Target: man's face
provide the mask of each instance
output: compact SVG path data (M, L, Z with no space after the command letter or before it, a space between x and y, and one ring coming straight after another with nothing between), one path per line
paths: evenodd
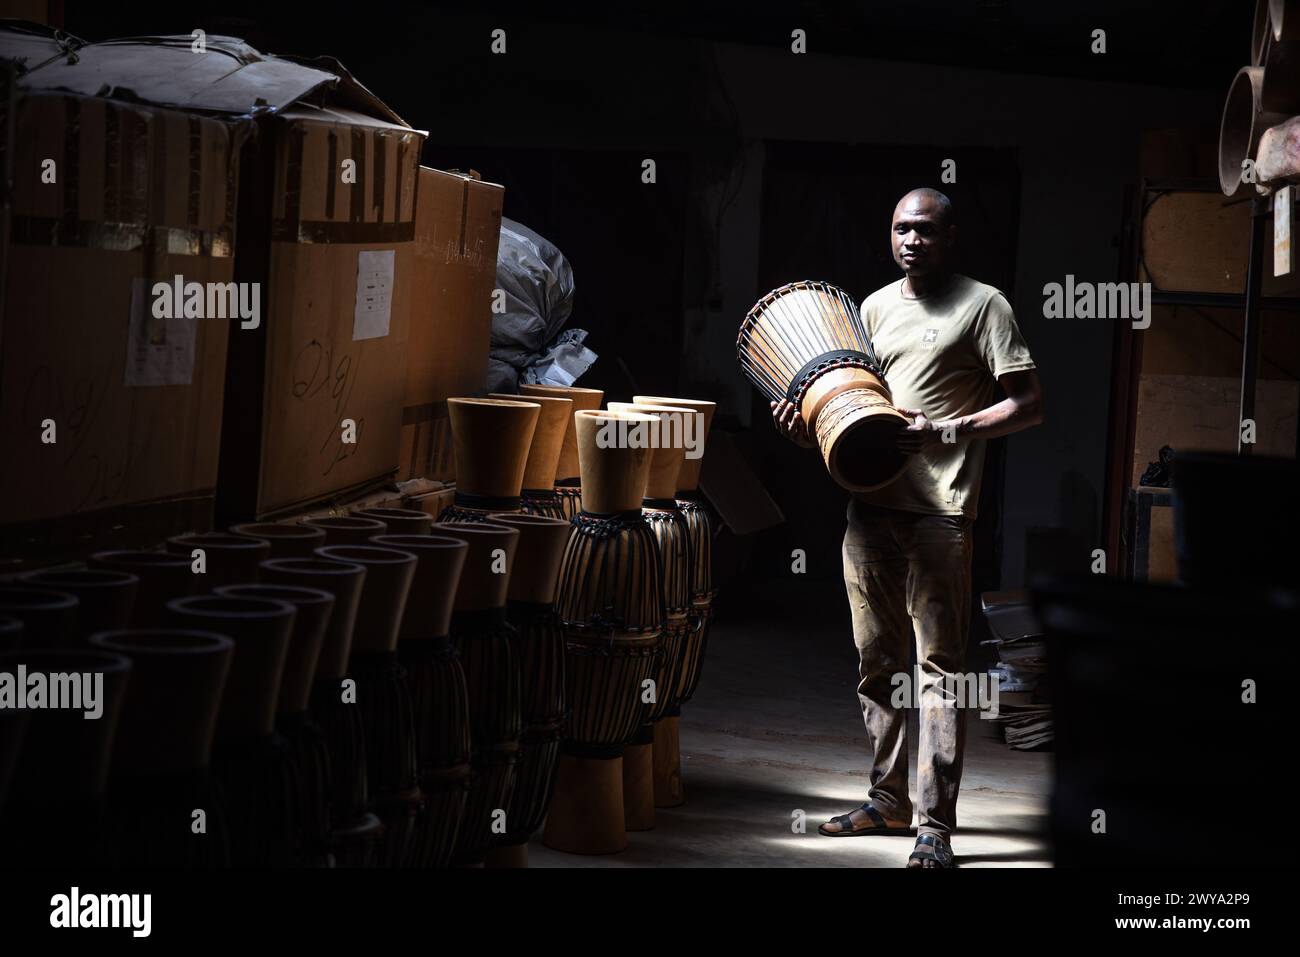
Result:
M924 196L907 196L900 201L894 212L891 229L891 240L894 259L906 275L924 276L944 271L955 234L955 227L943 224L941 208L934 199Z

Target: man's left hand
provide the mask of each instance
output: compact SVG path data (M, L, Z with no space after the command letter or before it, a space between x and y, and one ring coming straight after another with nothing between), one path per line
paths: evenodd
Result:
M898 449L907 454L913 454L940 443L942 439L942 429L939 424L927 418L922 411L902 408L896 410L914 420L912 424L897 433L896 444Z

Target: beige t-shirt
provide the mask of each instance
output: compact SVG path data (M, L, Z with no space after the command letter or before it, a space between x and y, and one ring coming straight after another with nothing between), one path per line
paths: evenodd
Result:
M994 402L997 378L1005 373L1036 368L1007 299L993 287L956 273L942 292L918 299L902 298L902 279L874 292L862 304L861 313L896 406L920 410L931 420L945 420L987 408ZM857 499L874 505L924 513L977 515L986 441L958 435L954 444L937 443L912 457L899 479L876 491L856 494Z

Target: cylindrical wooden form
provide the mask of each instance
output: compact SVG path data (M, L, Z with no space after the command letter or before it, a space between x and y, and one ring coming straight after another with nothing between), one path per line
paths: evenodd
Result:
M371 516L348 515L350 516L325 516L303 519L301 524L324 531L325 539L325 546L344 545L365 545L372 536L386 534L388 530L387 523Z
M678 491L690 493L695 492L699 485L704 452L717 404L710 400L691 399L674 397L642 395L636 395L633 399L634 403L654 406L690 409L699 416L694 423L692 436L695 440L696 448L688 450L678 478Z
M538 502L549 502L554 496L556 470L570 424L574 404L570 398L532 395L523 398L541 407L529 449L522 482L521 495L524 511L538 507ZM487 398L518 401L522 397L504 394L492 393Z
M434 518L429 513L415 509L395 508L375 508L357 509L352 512L356 517L371 518L384 522L387 527L387 535L412 535L427 534Z
M254 522L231 526L230 533L267 541L270 546L270 558L303 557L310 556L313 550L326 544L325 530L308 524L287 522Z
M75 595L55 589L18 584L14 585L0 585L0 614L21 621L24 628L19 636L23 646L30 649L48 650L61 647L70 647L78 644L78 615L80 603Z
M417 563L416 557L407 551L367 544L350 545L327 546L316 551L316 557L364 566L366 573L357 612L351 647L351 655L370 653L395 653L399 630Z
M447 402L456 462L456 484L453 502L440 516L440 521L481 522L492 511L518 511L521 506L521 492L530 446L540 412L540 404L519 399L449 398Z
M318 588L266 583L219 586L213 594L236 598L263 599L284 602L295 607L294 622L280 684L278 710L279 714L299 714L307 710L321 648L333 609L335 599L332 593Z
M329 772L328 747L322 731L308 712L318 657L334 604L334 595L322 589L278 584L224 585L215 590L215 594L239 598L260 598L285 602L294 606L296 615L287 657L281 680L276 729L286 743L293 765L298 771L298 790L292 801L294 806L292 843L289 853L295 864L312 867L328 860L329 830Z
M366 570L364 565L312 557L272 559L262 563L263 579L269 583L320 589L333 595L334 602L318 656L310 700L310 716L319 729L324 759L310 762L305 771L310 778L320 775L326 792L330 851L338 867L374 866L380 857L383 825L370 811L364 729L355 696L346 696L343 687ZM312 727L290 728L289 739L315 754Z
M463 540L435 534L377 536L372 543L411 552L417 559L416 571L399 633L398 654L407 674L412 700L418 780L425 802L417 817L408 866L442 867L451 861L468 797L471 771L469 700L463 668L448 638L452 607L469 547Z
M811 435L815 437L832 478L843 487L854 492L875 490L895 480L906 466L907 456L896 447L896 434L908 426L908 419L894 408L880 366L854 303L843 290L822 282L797 282L775 289L757 302L743 321L737 340L737 354L743 373L769 401L790 401L797 405Z
M270 557L271 547L268 541L239 534L212 532L171 537L166 544L167 550L195 562L200 551L206 571L195 575L196 591L207 593L224 584L256 583L258 574L258 564Z
M561 386L520 383L521 398L535 397L568 398L572 403L571 412L556 466L554 485L569 484L566 480L579 478L580 472L576 435L573 425L572 414L580 411L598 409L604 397L604 391L573 386Z
M597 411L582 411L575 414L575 427L578 436L579 456L582 471L583 511L590 514L609 515L639 510L646 489L653 452L649 447L635 445L634 430L641 430L643 435L656 426L657 419L640 414Z
M130 622L133 627L148 627L162 624L168 620L166 605L170 600L190 594L195 590L197 577L192 571L190 557L159 551L113 550L94 553L88 564L93 568L106 568L129 572L140 578Z
M566 712L564 681L565 642L554 605L560 566L571 528L567 521L528 515L493 515L493 522L518 529L521 534L508 590L507 617L514 630L511 639L521 676L522 734L514 787L507 810L507 830L499 847L525 848L530 836L542 824L549 809L558 761L562 727ZM524 866L528 858L525 851L491 855L488 861L495 866Z
M295 606L281 601L211 595L200 595L174 599L167 606L173 625L180 628L214 632L225 635L234 641L235 647L218 717L217 739L267 738L273 731L280 686L296 615Z
M60 707L47 706L33 710L27 721L24 743L0 819L0 846L4 847L5 865L14 868L85 866L102 867L110 863L105 795L121 707L128 688L132 664L125 656L100 650L28 650L0 655L0 671L15 675L24 667L29 678L34 674L79 676L74 684L60 681L61 688L75 689L75 697ZM100 716L87 720L92 711L90 697ZM17 691L24 696L29 692L24 681Z
M514 783L522 729L519 667L512 644L513 631L505 618L505 607L511 570L515 564L520 536L519 529L489 522L473 524L435 524L433 533L460 538L470 546L455 598L450 640L464 668L470 713L473 777L462 824L457 839L456 859L465 864L478 862L499 837L493 830L497 810L507 810Z
M361 595L367 572L365 566L357 563L333 560L314 556L299 558L271 559L262 563L261 570L266 583L321 589L333 595L334 601L317 660L313 681L336 684L346 673Z
M97 631L122 628L128 625L140 579L130 572L106 569L53 569L31 572L21 576L22 583L38 588L48 588L74 595L78 600L77 618L79 634L83 637Z
M398 635L418 561L414 553L377 545L327 546L317 550L318 557L360 564L367 570L358 610L349 663L349 675L356 683L356 702L364 732L369 795L384 826L381 859L383 866L402 866L413 851L418 815L424 803L418 784L414 707L407 671L397 655Z
M110 630L89 636L90 646L124 655L132 661L131 684L122 708L115 747L110 789L111 818L116 844L115 860L119 865L171 867L223 866L229 863L224 810L209 772L219 709L234 650L232 639L213 632L160 628ZM193 810L204 809L207 827L205 833L193 833Z

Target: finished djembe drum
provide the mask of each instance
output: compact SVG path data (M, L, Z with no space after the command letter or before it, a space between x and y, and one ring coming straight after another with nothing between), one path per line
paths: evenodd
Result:
M20 576L19 581L24 585L39 589L49 589L73 596L77 599L78 638L82 639L95 631L125 628L129 623L140 579L128 572L107 569L73 568L53 568L30 572Z
M450 641L464 669L470 717L472 778L463 819L457 837L453 863L476 865L501 834L501 813L506 811L514 784L522 727L519 668L512 643L513 631L505 615L510 575L520 536L517 529L489 522L436 523L432 528L436 535L457 538L469 546L456 592L450 625Z
M556 466L553 485L555 495L559 499L564 519L572 519L581 509L581 492L579 460L573 414L582 411L599 409L604 397L604 391L573 386L561 386L520 383L521 398L530 401L535 397L568 398L572 404L559 457Z
M619 852L627 846L624 816L622 754L650 713L646 692L658 666L659 645L664 623L664 600L658 549L654 534L641 509L653 453L638 442L624 441L629 429L653 427L655 418L629 413L584 411L576 413L583 509L574 519L561 569L557 607L566 642L566 693L570 711L544 842L554 849L576 853L601 854Z
M371 545L333 545L316 550L317 557L364 566L365 573L348 662L348 676L355 684L354 708L359 712L364 739L367 792L384 827L379 864L395 868L406 862L414 844L418 816L424 805L419 785L414 708L406 667L398 657L398 634L417 564L417 557L409 551Z
M843 290L820 281L801 281L780 287L761 298L744 318L737 340L737 356L744 375L771 402L791 401L799 410L810 437L814 438L832 479L851 492L870 491L884 486L900 476L908 458L896 445L897 433L909 425L907 418L895 409L880 366L853 300Z
M573 410L573 402L570 398L531 395L524 397L513 395L490 393L487 398L535 403L541 407L528 452L522 485L520 508L525 513L554 518L565 518L562 503L554 487L556 471Z
M331 592L318 588L277 584L230 584L216 587L213 594L238 598L258 598L285 602L297 609L281 680L276 717L276 731L287 743L298 783L293 819L297 829L293 837L294 863L304 867L327 866L330 860L329 793L330 784L328 750L323 732L309 712L309 703L320 652L335 600Z
M415 723L415 744L420 787L425 803L418 815L411 852L404 863L412 867L445 867L451 862L468 798L471 770L471 752L469 699L464 671L449 637L452 608L469 547L460 539L425 533L376 536L373 544L407 551L416 556L417 566L399 632L398 655L407 671Z
M693 616L693 553L691 545L691 527L676 496L679 475L686 460L687 441L699 434L702 448L702 429L697 426L704 417L695 410L682 406L610 402L610 411L649 414L658 420L658 432L642 510L658 542L665 601L665 621L651 709L635 740L623 752L625 818L627 830L648 830L654 826L655 812L654 759L655 726L664 718L678 713L679 695L697 621Z
M99 712L90 721L91 710L73 707L35 707L28 718L23 748L17 755L10 793L0 813L0 863L18 873L38 868L102 868L111 864L111 848L105 797L120 713L130 685L132 662L121 654L104 649L50 650L29 645L25 650L0 654L0 671L15 676L23 666L32 674L93 674L96 682L102 681L97 705Z
M448 416L453 436L456 481L453 502L439 514L439 522L486 522L491 512L513 512L521 510L521 494L530 447L540 412L539 403L517 399L466 398L454 397L447 400Z
M671 702L662 717L654 723L654 756L655 806L660 807L677 807L685 801L681 769L679 730L681 706L692 697L701 677L712 616L712 604L715 593L712 577L712 526L707 509L700 498L699 485L704 458L685 458L678 475L676 499L687 534L692 562L690 578L691 608L688 618L688 632L677 683L670 696ZM699 415L700 433L696 438L701 453L706 444L716 406L712 401L671 397L636 395L634 402L692 409Z
M489 866L527 866L527 841L543 822L550 805L565 714L564 678L565 640L554 605L560 565L569 536L570 523L563 519L517 513L493 515L493 522L519 530L519 543L510 576L506 614L514 630L510 638L520 674L522 732L514 786L507 809L505 834L487 856Z
M230 832L231 863L235 866L277 867L292 866L296 860L301 786L289 743L274 730L281 685L297 613L295 605L276 600L204 594L173 599L166 607L175 628L223 634L235 643L218 713L212 767L224 804Z
M236 643L220 633L179 629L148 628L111 630L91 635L90 646L123 655L132 661L130 685L122 708L110 778L109 798L115 865L122 867L190 868L229 866L230 857L225 808L212 773L211 762L217 720Z
M367 574L365 565L322 558L313 553L303 557L274 558L261 563L261 576L265 582L320 589L333 595L333 606L318 654L309 701L310 720L320 729L324 751L329 817L329 859L336 867L355 868L375 866L381 857L384 826L371 809L364 723L346 678L362 592Z

